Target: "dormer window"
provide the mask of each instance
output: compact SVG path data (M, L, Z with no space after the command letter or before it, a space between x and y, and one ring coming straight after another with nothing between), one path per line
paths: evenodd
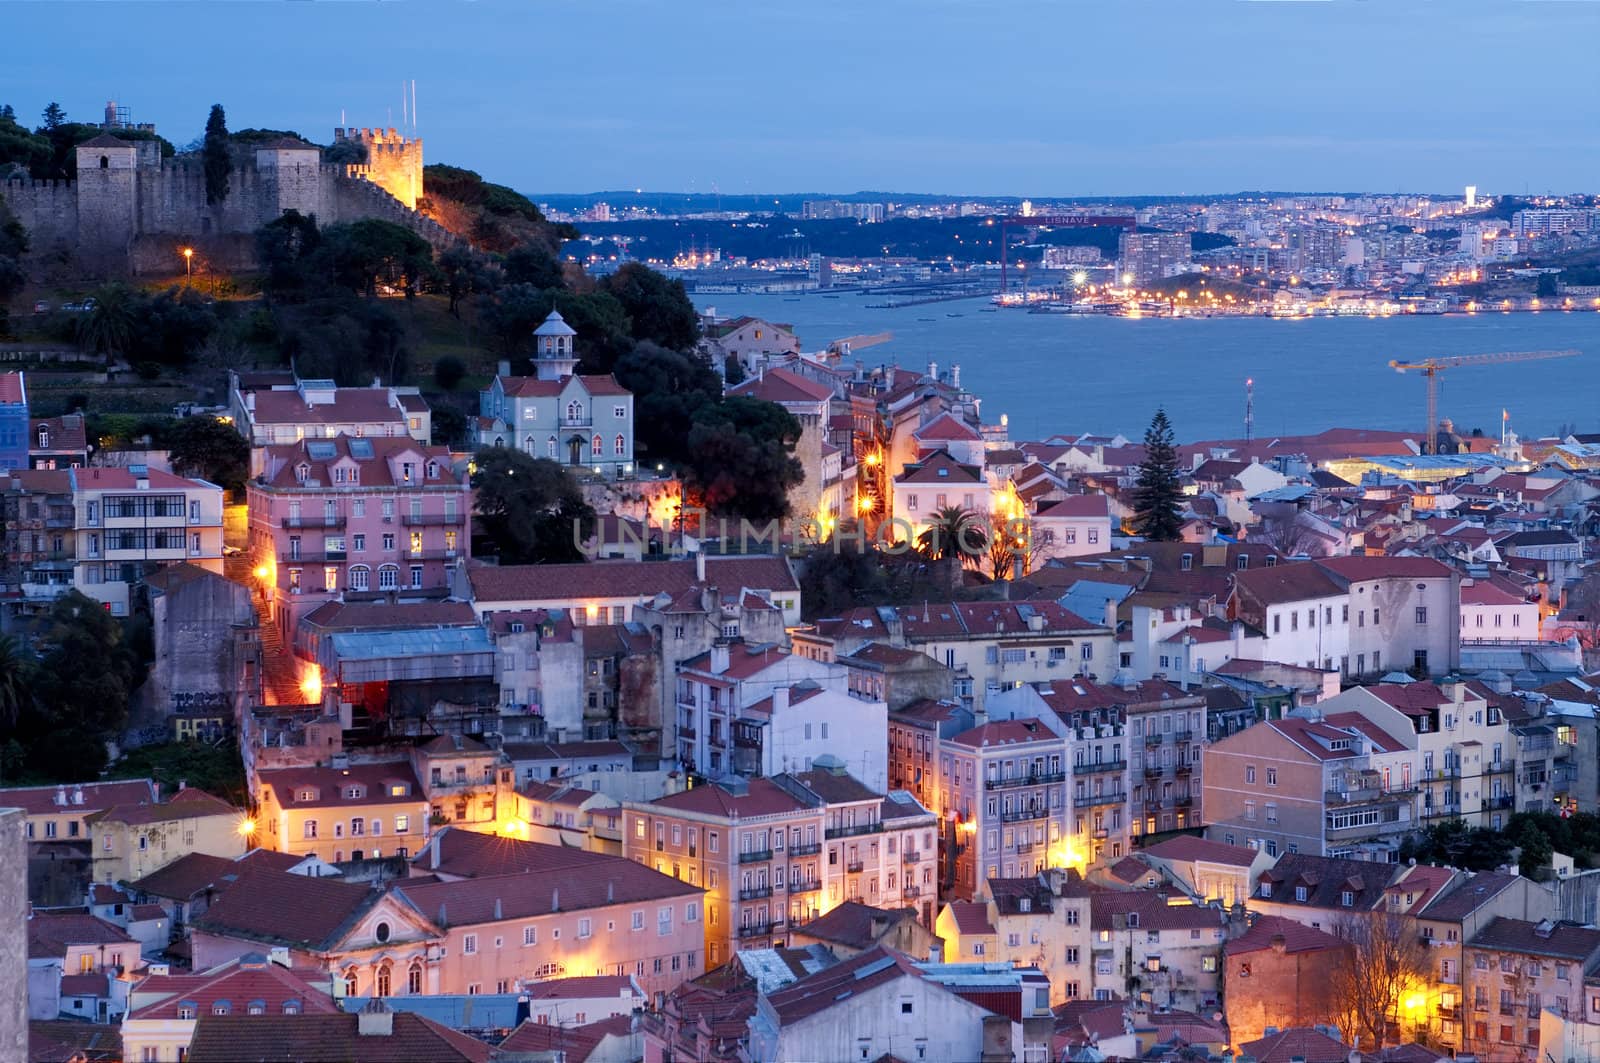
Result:
M1342 891L1340 897L1341 905L1345 907L1352 907L1354 902L1354 892L1348 891Z
M308 464L302 463L296 467L296 474L297 482L303 484L308 481L310 469Z
M1277 563L1277 559L1276 555L1268 555L1265 559L1265 567L1275 567Z
M510 633L517 634L523 633L524 629L523 623L519 621L514 621L509 626Z
M357 786L350 786L345 789L344 795L346 799L353 800L361 799L364 795L364 788Z
M1306 902L1308 895L1307 888L1303 886L1295 886L1295 900L1298 902Z
M302 1007L301 1002L297 999L284 1000L282 1007L283 1014L288 1015L297 1015L301 1013Z
M42 449L49 447L49 431L47 426L40 426L38 430L38 447Z
M247 1007L247 1014L252 1015L261 1015L265 1014L266 1008L264 1000L259 999L250 1001Z
M1019 899L1018 904L1018 910L1022 913L1029 913L1031 910L1031 899L1024 897Z
M1249 566L1249 556L1245 554L1240 554L1237 559L1236 566L1238 570L1247 570Z
M307 788L299 791L296 796L296 800L304 802L316 801L319 793L314 789Z
M431 461L427 464L426 473L428 479L436 479L439 474L437 462Z
M1180 569L1183 571L1190 571L1192 568L1192 554L1185 553L1180 556Z
M1135 928L1139 926L1139 913L1135 912L1131 912L1127 914L1127 926L1130 928Z
M1262 881L1260 884L1260 894L1263 899L1271 898L1273 893L1273 887L1271 881Z
M195 1001L184 1001L178 1004L177 1013L178 1020L192 1020L196 1017L197 1007Z
M395 797L403 797L409 795L409 784L403 783L392 783L389 787L389 795Z
M402 471L402 481L406 483L412 482L414 475L414 463L406 462L401 465Z
M217 1000L212 1007L212 1014L218 1016L225 1016L229 1014L231 1010L231 1005L229 1001L225 1000Z

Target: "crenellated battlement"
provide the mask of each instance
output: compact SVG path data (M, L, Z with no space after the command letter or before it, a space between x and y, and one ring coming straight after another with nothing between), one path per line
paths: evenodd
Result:
M379 185L408 209L415 210L417 201L423 197L423 146L420 138L408 139L394 129L335 128L335 142L361 143L367 153L367 163L347 167L345 176Z

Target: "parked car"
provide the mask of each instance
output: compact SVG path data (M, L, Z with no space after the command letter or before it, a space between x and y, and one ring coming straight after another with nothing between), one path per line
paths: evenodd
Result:
M50 304L44 300L39 300L34 303L33 310L33 314L44 314L50 311Z

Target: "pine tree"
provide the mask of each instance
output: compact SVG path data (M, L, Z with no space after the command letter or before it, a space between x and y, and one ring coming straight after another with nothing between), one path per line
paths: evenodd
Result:
M219 104L213 104L205 128L202 151L205 179L207 204L213 206L221 203L228 195L228 180L232 167L229 133L227 129L224 108Z
M45 130L53 132L66 123L66 112L53 100L44 110L42 114Z
M1149 541L1176 541L1180 536L1182 524L1178 457L1174 443L1174 434L1164 409L1158 409L1144 437L1146 459L1140 466L1132 497L1135 509L1134 531Z

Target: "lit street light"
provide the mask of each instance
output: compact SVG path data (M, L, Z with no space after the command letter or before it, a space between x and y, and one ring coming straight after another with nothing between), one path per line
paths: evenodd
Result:
M184 247L181 252L185 260L186 270L186 276L192 276L192 260L195 250L191 247Z

